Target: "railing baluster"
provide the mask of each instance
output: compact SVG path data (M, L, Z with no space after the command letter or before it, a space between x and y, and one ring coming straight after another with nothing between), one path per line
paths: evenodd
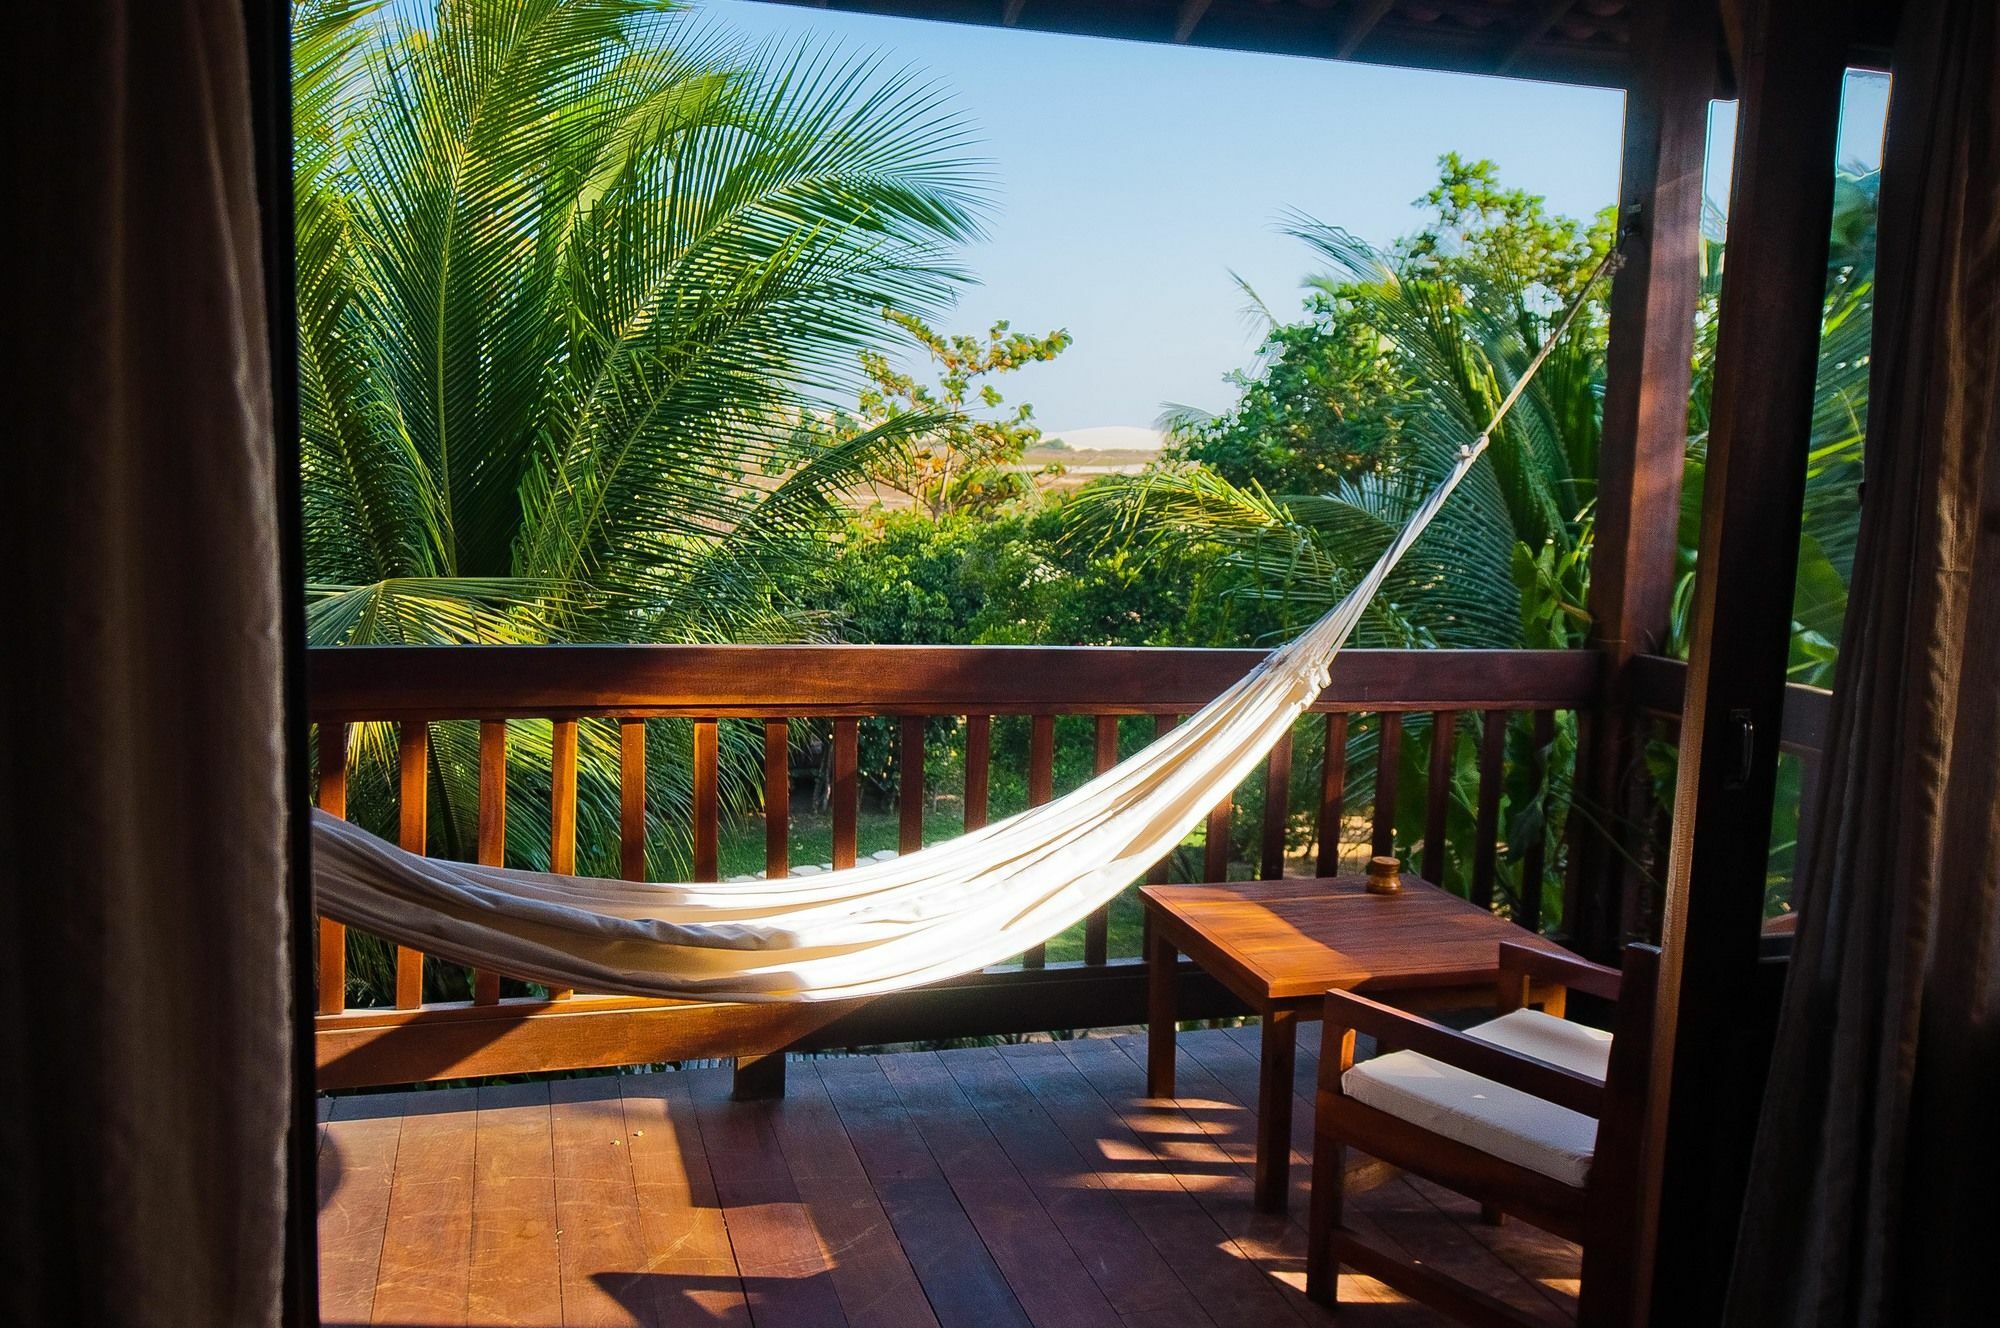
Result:
M579 736L578 720L570 719L552 721L551 806L551 871L560 874L575 874L575 866ZM551 988L551 1000L567 1000L573 995L573 988Z
M1119 743L1119 721L1117 715L1103 714L1094 718L1093 772L1101 775L1117 764Z
M1028 784L1028 806L1039 806L1051 800L1054 792L1053 777L1055 748L1054 725L1055 716L1051 714L1038 714L1031 717Z
M399 726L399 843L406 851L421 855L427 850L428 727L424 721L406 721ZM416 949L398 945L395 959L395 995L397 1009L414 1009L422 1005L424 966L424 956Z
M1289 825L1289 803L1292 757L1292 734L1288 731L1270 751L1266 765L1265 796L1260 868L1262 880L1279 880L1285 876L1286 841Z
M620 775L619 780L620 808L620 873L625 880L642 881L646 879L646 746L645 723L644 719L621 719L619 724Z
M717 719L694 720L692 748L693 761L692 814L693 879L698 882L712 882L719 878L719 727Z
M857 856L858 834L858 721L851 717L838 717L833 722L832 745L833 765L830 792L832 820L832 862L836 869L854 866Z
M1098 715L1094 722L1093 771L1101 775L1117 764L1119 735L1118 718L1114 715ZM1110 905L1093 910L1086 920L1084 944L1084 957L1086 964L1105 964L1108 960L1108 936Z
M489 866L505 866L506 816L507 730L505 720L485 720L479 724L479 768L478 787L477 862ZM473 975L474 1004L489 1005L499 1002L500 973L485 969L475 969Z
M964 829L969 831L981 828L988 822L991 749L991 716L970 714L966 719L965 776L963 799Z
M1547 834L1545 825L1524 849L1523 856L1521 897L1518 901L1516 921L1529 931L1540 932ZM1555 732L1553 711L1538 710L1533 713L1533 742L1536 755L1539 790L1545 806L1551 777L1548 758Z
M905 716L899 722L899 770L898 793L899 831L898 852L906 854L920 850L923 845L925 802L925 742L927 719L921 716Z
M1425 835L1422 876L1433 883L1446 884L1449 799L1457 721L1457 712L1439 711L1433 713L1429 761Z
M1164 884L1170 881L1173 851L1164 856L1147 871L1146 880L1148 884ZM1173 714L1159 714L1154 717L1155 741L1174 728L1180 722L1180 716Z
M1317 830L1318 852L1315 870L1318 877L1329 878L1339 873L1344 816L1348 715L1344 712L1333 712L1326 715L1323 763Z
M346 1008L346 930L343 924L321 917L318 926L317 1012L321 1014L338 1014ZM318 750L319 772L318 805L330 815L345 819L347 783L347 727L344 723L322 722L318 727Z
M1377 856L1393 855L1396 805L1399 774L1402 719L1400 712L1386 711L1379 714L1377 776L1373 814L1374 820L1371 852Z
M789 819L790 765L789 722L783 719L766 721L764 756L764 812L766 835L766 879L781 879L789 875Z
M1220 802L1209 811L1206 824L1203 870L1203 881L1218 882L1227 881L1231 849L1231 830L1234 806L1232 793L1225 793Z
M1055 715L1044 713L1031 716L1028 782L1028 803L1030 807L1043 805L1054 797ZM1028 968L1043 968L1046 963L1046 945L1038 944L1023 952L1023 965Z
M1471 901L1483 908L1491 908L1497 863L1499 830L1499 812L1504 780L1504 759L1508 712L1490 709L1483 715L1474 866L1470 894Z

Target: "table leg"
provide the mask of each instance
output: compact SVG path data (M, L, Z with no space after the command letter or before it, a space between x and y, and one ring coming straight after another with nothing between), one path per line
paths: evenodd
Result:
M1286 1210L1288 1197L1294 1076L1298 1011L1279 1007L1264 1014L1262 1021L1254 1201L1260 1212L1280 1213Z
M1162 937L1156 927L1147 945L1148 970L1148 1031L1147 1094L1155 1098L1172 1098L1175 1093L1178 953L1172 943Z

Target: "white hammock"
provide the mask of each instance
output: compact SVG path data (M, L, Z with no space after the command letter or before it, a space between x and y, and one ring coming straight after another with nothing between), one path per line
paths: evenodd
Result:
M317 906L328 917L453 961L551 985L611 994L743 1002L829 1001L871 996L976 971L1044 942L1107 903L1173 848L1255 768L1327 684L1332 660L1391 571L1433 520L1583 304L1583 293L1506 397L1486 431L1467 447L1367 575L1327 614L1193 716L1136 755L1061 798L951 840L889 861L793 879L672 884L547 874L430 859L401 850L349 823L314 810L314 876ZM1612 262L1608 254L1583 292Z

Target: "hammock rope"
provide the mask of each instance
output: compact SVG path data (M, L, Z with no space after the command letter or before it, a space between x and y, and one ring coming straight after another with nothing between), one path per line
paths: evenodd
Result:
M1451 497L1620 253L1616 245L1605 254L1482 431L1468 444L1369 571L1329 612L1191 717L1138 753L1061 798L899 858L806 877L707 883L649 883L542 873L437 860L406 852L344 820L313 811L315 904L324 916L444 959L556 987L622 995L748 1002L799 1002L855 999L920 985L998 964L1057 934L1106 904L1179 843L1223 796L1251 773L1327 685L1333 659L1386 579Z

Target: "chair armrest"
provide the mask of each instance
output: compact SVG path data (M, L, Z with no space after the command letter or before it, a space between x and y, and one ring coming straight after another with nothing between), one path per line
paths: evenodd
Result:
M1503 1013L1520 1008L1526 1003L1531 984L1536 982L1576 990L1609 1001L1617 1001L1621 987L1620 970L1593 963L1573 955L1554 953L1518 942L1504 941L1499 944L1498 971L1498 1006ZM1561 1013L1552 1007L1550 1013Z
M1347 1043L1350 1032L1367 1033L1386 1049L1409 1050L1502 1085L1592 1117L1600 1116L1604 1089L1600 1081L1485 1041L1347 991L1333 990L1326 997L1324 1032L1325 1046L1330 1051ZM1351 1062L1351 1054L1322 1055L1321 1088L1339 1093L1341 1075Z

